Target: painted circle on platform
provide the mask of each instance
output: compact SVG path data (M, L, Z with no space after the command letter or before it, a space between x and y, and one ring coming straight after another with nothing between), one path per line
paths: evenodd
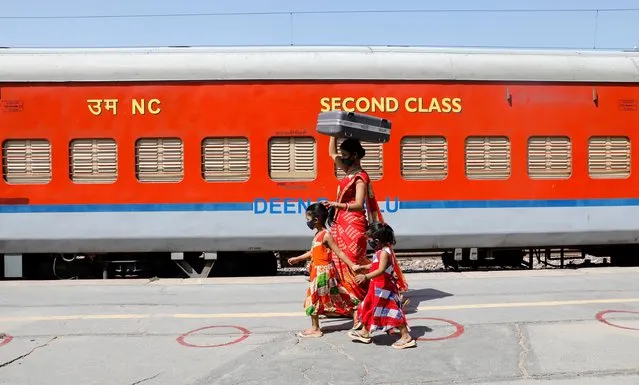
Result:
M6 334L1 334L0 337L0 347L1 347L8 344L13 340L13 336Z
M613 310L605 310L596 314L596 319L601 322L610 326L622 329L630 330L639 331L639 328L630 327L626 326L619 325L610 321L610 320L606 319L606 315L614 313L631 314L635 315L639 315L639 311L633 311Z
M180 344L187 347L202 348L211 348L232 345L241 342L246 339L250 335L250 331L247 329L239 326L231 325L214 325L212 326L208 326L192 330L178 337L176 341ZM203 330L214 329L217 328L229 328L238 330L243 334L238 338L227 343L212 345L198 345L190 343L185 341L186 337Z
M420 337L415 340L422 341L437 341L457 338L463 334L465 330L463 325L451 320L441 318L423 317L417 317L415 318L406 319L409 321L418 320L431 320L438 321L449 324L455 328L455 331L451 334L446 336L440 337L432 338Z

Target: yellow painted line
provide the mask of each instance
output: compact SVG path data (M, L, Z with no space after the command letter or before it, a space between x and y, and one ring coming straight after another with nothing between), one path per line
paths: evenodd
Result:
M72 315L35 316L11 317L4 317L0 318L0 322L56 321L79 320L138 319L162 318L185 319L215 319L228 318L232 319L247 318L270 318L293 317L307 317L302 310L298 312L243 313L207 313L147 314L106 314ZM521 302L499 303L471 304L451 305L429 306L418 306L417 311L452 310L483 309L508 308L545 307L579 305L605 304L635 303L639 302L639 298L619 298L617 299L564 300L559 301Z
M572 305L606 304L623 303L632 303L639 302L639 298L625 298L621 299L603 299L581 300L548 301L536 302L524 302L502 303L473 304L461 305L424 306L416 308L420 311L443 310L485 309L496 308L514 308L537 307L567 306Z
M627 299L604 299L582 300L549 301L537 302L490 303L482 304L452 305L428 306L418 306L417 311L448 310L482 309L499 308L514 308L537 307L567 306L572 305L604 304L625 303L630 303L639 302L639 298L633 298ZM296 312L291 312L287 313L256 313L198 314L174 314L173 318L265 318L288 317L305 317L304 313Z

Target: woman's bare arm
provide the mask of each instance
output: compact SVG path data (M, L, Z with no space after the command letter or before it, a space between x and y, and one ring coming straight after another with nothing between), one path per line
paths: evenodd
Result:
M367 188L365 183L360 179L358 179L355 186L356 188L356 193L355 202L347 204L348 203L334 202L325 202L324 204L328 207L332 206L337 208L341 210L345 210L352 211L364 211L364 204Z
M353 204L349 204L349 211L364 211L364 203L366 195L367 189L366 183L362 179L358 179L356 183L356 192L355 201Z
M348 169L344 164L341 159L341 156L338 151L337 144L337 140L336 138L331 136L329 139L329 154L331 158L340 169L345 172Z
M335 137L331 136L329 138L329 154L331 158L335 161L336 159L339 155L337 147L337 140Z
M355 264L352 270L356 272L361 270L370 269L370 266L371 268L372 264L361 265Z

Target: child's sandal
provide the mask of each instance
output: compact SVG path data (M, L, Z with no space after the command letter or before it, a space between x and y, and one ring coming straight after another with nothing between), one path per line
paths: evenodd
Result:
M370 336L368 337L364 337L359 331L355 330L352 330L348 332L348 334L352 340L356 340L367 344L372 342L372 338Z
M416 341L412 338L407 341L402 339L399 340L393 344L392 345L393 348L398 349L402 349L406 348L415 347L416 345Z
M304 338L318 338L323 336L323 332L321 331L310 333L305 333L303 330L302 332L298 332L296 335L299 337Z

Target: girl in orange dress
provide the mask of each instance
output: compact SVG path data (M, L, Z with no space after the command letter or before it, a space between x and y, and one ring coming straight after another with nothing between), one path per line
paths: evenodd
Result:
M338 185L336 202L324 202L325 206L334 211L333 218L329 218L330 232L340 249L344 251L351 263L363 266L369 265L370 261L366 256L367 243L366 230L371 223L384 221L383 217L374 193L371 180L366 171L361 168L361 160L366 153L359 140L351 138L344 140L340 146L340 150L338 154L336 138L330 136L329 153L335 164L347 174ZM364 297L368 289L368 280L360 283L355 281L355 272L335 254L333 258L339 279L347 290L361 301ZM407 291L407 284L400 269L396 273L401 292ZM356 310L353 330L361 328L361 323L356 322ZM402 304L406 306L407 301ZM366 273L367 269L361 272Z
M323 333L320 328L319 321L319 315L335 314L352 318L354 309L359 303L357 297L351 295L340 283L331 255L335 255L347 266L353 267L354 265L338 247L334 240L325 227L328 217L328 211L323 205L316 203L310 205L305 212L308 228L316 230L310 251L300 256L288 259L288 263L292 265L307 259L311 258L310 281L304 304L306 314L311 317L312 327L296 334L300 337L306 338L311 337L321 337Z

